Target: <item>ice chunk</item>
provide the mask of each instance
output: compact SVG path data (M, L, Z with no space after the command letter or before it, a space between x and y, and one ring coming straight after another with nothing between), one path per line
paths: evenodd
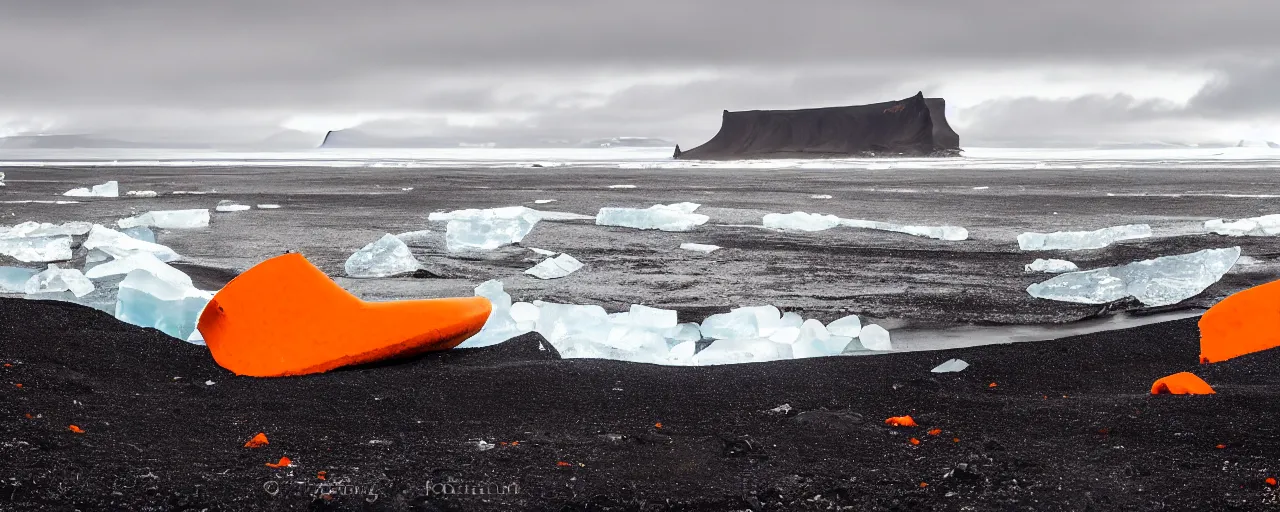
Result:
M152 243L156 243L156 238L154 233L150 228L138 226L140 227L133 227L120 230L120 232L132 238Z
M967 368L970 364L960 359L950 359L934 368L930 371L933 373L943 373L960 372Z
M799 339L800 331L800 327L790 326L777 328L769 338L770 340L778 343L793 344Z
M771 213L765 215L762 222L766 228L813 232L826 230L839 226L841 219L835 215L813 214L798 211L787 214Z
M636 188L636 185L626 184L619 184L617 185L612 185L608 186L608 188L615 189L629 189Z
M10 227L0 226L0 238L45 237L60 236L83 235L88 233L92 227L92 223L72 221L60 225L48 223L40 223L29 221Z
M25 283L33 276L37 274L37 270L24 268L4 266L0 266L0 292L9 293L26 293Z
M171 249L165 246L136 239L101 225L94 225L88 236L82 245L86 249L92 250L96 249L116 259L122 259L138 253L149 253L165 263L179 260L180 256Z
M470 348L494 345L521 335L529 331L518 325L511 315L513 305L510 295L504 291L503 282L496 280L491 280L483 283L475 288L475 295L487 298L491 303L492 307L491 312L485 324L480 332L460 344L457 348Z
M280 209L282 205L276 204L258 204L257 203L256 208L261 209Z
M667 363L673 365L690 365L694 364L694 359L696 352L697 344L697 340L691 340L682 342L672 346L668 354Z
M39 263L68 260L72 258L71 243L71 238L63 235L58 237L38 237L0 238L0 254L24 262L35 262Z
M831 195L819 194L814 194L816 195L811 195L810 198L815 199L831 199L832 197Z
M671 344L677 344L692 341L700 341L702 337L698 324L694 323L681 323L666 330L663 337Z
M432 237L432 232L428 230L419 230L397 234L396 237L408 245L417 245L419 246L428 244Z
M186 274L159 260L152 253L142 252L121 259L117 259L92 267L83 274L90 279L102 279L119 275L126 275L137 268L146 270L156 277L165 281L185 286L192 286L192 282Z
M24 292L29 295L33 294L69 291L77 297L82 297L92 292L95 288L92 282L77 269L61 269L55 264L49 264L47 269L32 276L24 285Z
M136 216L118 220L117 224L119 228L152 227L162 229L191 229L208 227L210 222L210 215L208 209L189 209L185 210L166 210L152 211Z
M715 341L709 346L692 357L693 363L697 365L713 365L771 361L789 359L793 357L791 345L777 343L764 339L724 339Z
M833 335L821 322L810 318L804 322L800 328L797 339L791 344L795 358L819 357L836 355L840 354L851 341L853 337Z
M94 186L91 188L78 188L67 191L62 195L74 197L118 197L119 192L117 181L109 181L103 184Z
M705 253L709 253L722 248L716 245L689 243L682 243L679 247L680 249Z
M538 199L533 202L536 204L545 204L556 201L555 199Z
M213 292L199 290L190 285L190 278L169 280L174 276L167 272L159 277L143 267L129 272L119 286L115 311L116 319L135 325L154 328L181 340L188 340L195 330L198 318L204 307L214 296Z
M727 313L710 315L704 319L700 326L700 331L704 337L719 339L743 339L756 338L760 336L757 316L753 311L738 309Z
M580 305L549 303L543 303L540 308L540 316L537 323L537 331L559 349L560 345L555 344L574 336L598 342L606 339L612 326L608 315L602 307L594 305Z
M484 250L492 250L505 245L520 242L542 218L537 211L525 207L515 206L489 209L472 209L449 212L436 212L429 215L430 221L448 221L446 231L446 245L449 251Z
M936 239L951 241L960 241L968 239L968 232L966 228L955 226L926 226L904 225L875 221L852 219L841 219L840 224L849 227L889 231Z
M1060 301L1102 305L1131 295L1148 307L1171 305L1195 296L1219 280L1235 263L1240 255L1240 247L1209 249L1187 254L1160 257L1117 266L1062 274L1040 283L1033 284L1026 289L1034 297Z
M757 334L752 336L765 337L770 336L774 331L780 327L781 317L782 313L775 306L769 305L757 306L733 308L730 313L741 312L748 312L752 314L756 317Z
M705 215L692 213L701 205L685 202L666 205L657 204L645 209L631 208L601 208L596 218L596 225L626 227L638 229L654 229L664 231L690 231L695 227L706 223L710 218Z
M1030 264L1024 265L1024 270L1028 272L1039 272L1056 273L1071 272L1079 270L1078 266L1072 262L1058 259L1037 259Z
M148 190L142 190L138 191L128 191L126 194L127 196L143 198L153 198L158 196L158 193L156 191Z
M537 210L532 210L541 220L550 221L588 220L595 220L594 216L587 215L569 212L541 211Z
M526 270L525 273L543 279L551 279L562 278L582 268L583 264L578 260L567 254L562 254L553 258L548 258L540 263L531 268Z
M527 332L534 330L537 326L537 322L541 314L540 308L528 302L516 302L511 305L510 312L510 316L520 329Z
M1233 221L1227 221L1223 219L1207 220L1204 224L1205 229L1216 234L1231 236L1272 236L1280 234L1280 214L1274 214L1257 217L1240 219Z
M555 251L553 251L537 248L529 247L530 250L540 255L553 256L557 254Z
M780 320L779 327L793 327L798 329L803 323L804 320L802 316L794 312L788 312L783 314Z
M875 324L870 324L862 327L858 338L860 343L865 350L887 351L892 349L890 334L887 330L880 326Z
M852 338L858 338L862 327L860 319L855 315L849 315L836 320L826 326L827 330L833 335L844 336Z
M1091 231L1058 232L1046 233L1027 232L1020 234L1017 238L1021 250L1075 250L1098 249L1103 248L1117 241L1150 237L1152 233L1150 226L1145 224L1137 224L1109 227Z
M377 278L412 272L420 268L420 263L415 259L407 245L399 238L390 234L386 234L378 240L370 243L354 253L346 260L344 267L346 274L351 277L364 278Z
M635 327L657 331L666 331L677 327L677 311L650 307L638 304L632 304L629 310L628 323Z
M215 207L216 212L231 212L242 211L250 209L251 206L239 204L231 200L221 200Z

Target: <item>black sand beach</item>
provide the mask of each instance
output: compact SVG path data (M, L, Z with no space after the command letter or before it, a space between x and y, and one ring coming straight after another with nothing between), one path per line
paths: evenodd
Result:
M1280 436L1274 424L1280 392L1280 352L1273 350L1210 366L1197 365L1198 333L1194 318L1054 341L940 351L710 367L665 367L597 360L558 360L533 334L495 347L433 355L389 365L351 369L300 378L236 378L215 365L205 349L115 321L99 311L65 303L0 299L0 461L0 510L259 510L265 509L516 510L1269 510L1277 506L1277 493L1265 480L1279 474ZM1152 380L1179 371L1197 372L1218 390L1213 396L1149 396ZM973 365L959 374L930 374L930 368L955 356ZM884 418L912 414L919 428L889 428ZM257 432L266 432L271 444L255 450L241 446ZM275 470L263 465L286 455L295 466ZM787 403L789 413L768 412ZM496 445L482 452L478 440Z

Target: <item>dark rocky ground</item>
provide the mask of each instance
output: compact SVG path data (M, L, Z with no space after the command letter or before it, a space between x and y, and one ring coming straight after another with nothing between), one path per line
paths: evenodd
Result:
M204 349L113 320L101 312L65 303L0 298L0 510L267 510L282 509L483 510L1275 510L1280 500L1266 478L1280 476L1280 428L1276 424L1280 392L1280 352L1269 351L1210 366L1197 365L1198 331L1192 319L1046 342L861 357L842 357L716 367L663 367L595 360L558 360L533 334L492 348L432 355L400 363L284 379L238 378L217 367ZM1214 396L1149 396L1152 380L1179 371L1195 371L1218 389ZM931 375L930 368L954 356L973 364L960 374ZM914 415L917 428L887 428L885 417ZM241 447L256 432L266 432L271 444L258 450ZM284 455L296 464L283 470L264 467ZM787 403L790 413L769 413ZM496 445L481 452L478 440Z

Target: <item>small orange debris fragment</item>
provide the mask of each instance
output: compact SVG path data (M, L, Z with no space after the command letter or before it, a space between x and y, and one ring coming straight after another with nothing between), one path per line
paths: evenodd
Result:
M658 422L654 424L655 428L661 429L662 427L662 423L660 422Z
M519 444L519 442L517 441L513 441L512 443L511 441L511 446L518 446Z
M904 416L892 417L885 419L885 424L892 426L905 427L914 427L918 425L910 415L906 415Z
M1273 487L1277 485L1277 481L1276 478L1272 477L1268 477L1265 481L1268 485L1273 486Z
M997 383L993 382L991 383L990 383L988 387L990 388L994 388L997 387Z
M928 483L924 482L921 482L919 485L920 488L924 488L928 487Z
M319 471L316 477L320 480L326 480L327 476L327 472L325 471Z
M20 383L16 383L15 386L18 388L22 388L23 386L24 385Z
M1227 445L1223 444L1218 444L1217 446L1216 444L1216 449L1225 449Z
M1168 393L1181 395L1186 394L1202 395L1205 394L1216 394L1210 385L1194 374L1187 372L1180 372L1159 379L1153 383L1150 392L1153 395Z
M69 425L69 430L77 434L83 434L87 432L85 431L76 425L72 424L73 425Z
M572 465L571 463L563 461L558 461L556 466L563 467L571 467Z
M919 439L912 437L914 438L910 438L909 441L912 445L918 445L921 443Z
M12 364L8 363L5 363L4 366L5 367L7 368L12 367Z
M960 441L960 439L958 438L953 438L953 443L959 443Z
M24 416L27 419L33 419L33 416L29 413L25 413Z
M500 442L499 444L502 446L506 446L509 444L506 442Z
M936 436L940 434L942 429L938 428L934 428L936 429L929 430L927 433L930 435Z
M267 436L263 433L260 432L254 436L248 441L244 445L244 447L249 448L258 448L269 444Z
M265 466L273 468L278 468L287 467L292 465L292 461L287 457L281 457L277 463L265 463Z

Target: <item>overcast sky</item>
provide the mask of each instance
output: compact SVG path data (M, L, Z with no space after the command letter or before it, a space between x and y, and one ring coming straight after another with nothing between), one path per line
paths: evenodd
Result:
M966 146L1165 140L1280 139L1280 2L1273 0L927 0L649 0L420 0L416 1L256 0L180 1L0 0L0 133L89 133L207 139L266 136L285 127L318 132L361 125L366 132L404 134L476 134L498 138L542 133L557 137L653 136L695 146L716 133L722 109L794 108L874 102L907 97L919 90L948 100L948 116Z

